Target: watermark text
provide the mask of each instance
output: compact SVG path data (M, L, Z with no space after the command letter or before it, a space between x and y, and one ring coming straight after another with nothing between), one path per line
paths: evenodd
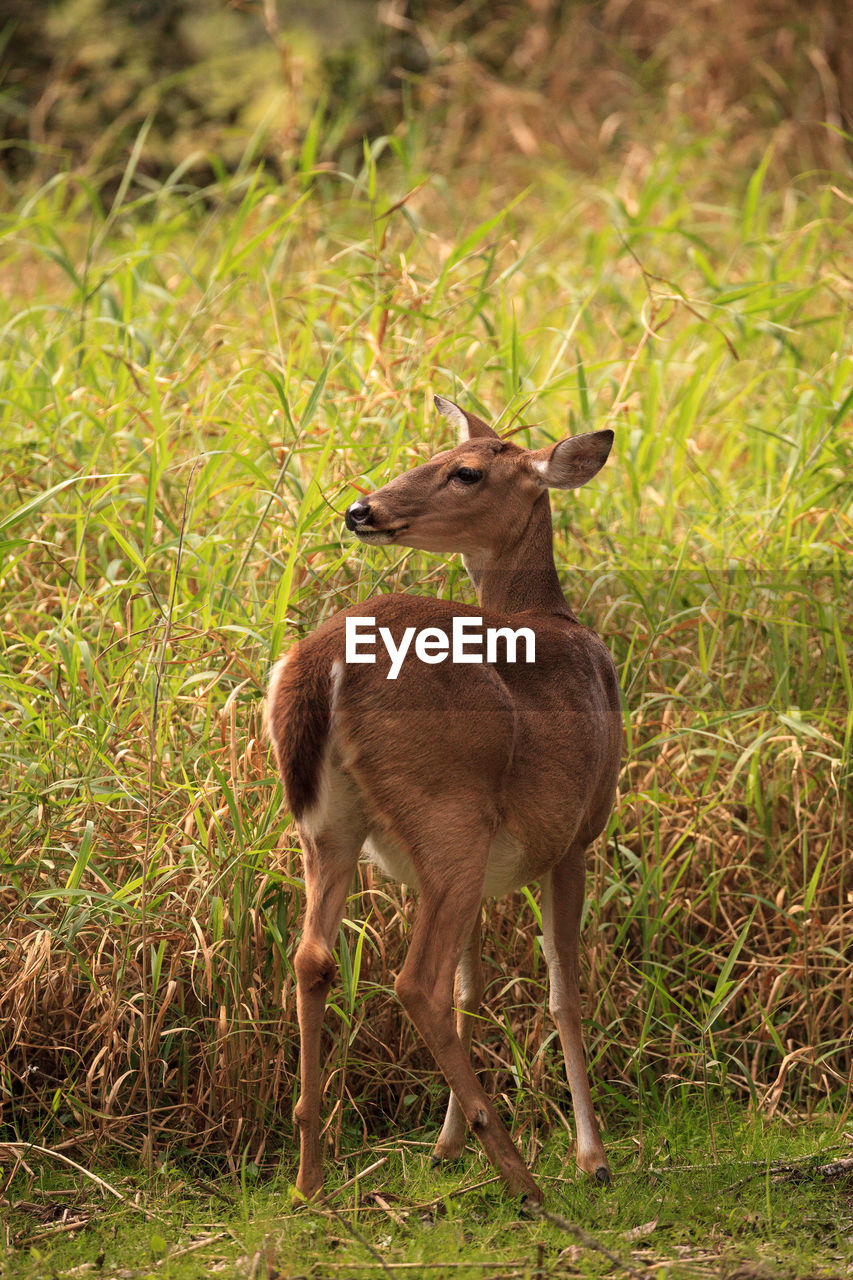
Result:
M519 646L523 640L524 662L535 662L535 633L530 628L484 627L482 618L474 616L454 616L450 635L440 627L427 627L419 630L413 626L406 627L397 644L390 629L384 626L378 627L378 635L391 661L387 678L396 680L410 649L421 662L432 665L448 660L457 664L494 663L501 658L510 663L518 661ZM376 617L347 617L345 621L345 663L375 664L377 643Z

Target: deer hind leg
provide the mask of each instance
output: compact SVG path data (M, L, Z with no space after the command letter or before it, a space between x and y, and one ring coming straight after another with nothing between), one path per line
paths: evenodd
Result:
M300 1130L300 1163L296 1185L301 1194L310 1199L322 1189L320 1134L321 1039L327 994L337 969L333 952L361 842L351 838L344 842L322 837L310 838L301 830L304 857L307 904L302 939L296 953L294 965L297 979L297 1008L300 1038L300 1096L294 1111L294 1119Z
M479 909L475 921L457 968L454 985L454 1000L457 1011L456 1024L457 1034L469 1059L474 1026L473 1016L477 1012L482 1000L484 987L481 957L481 920ZM458 1159L462 1154L466 1141L467 1125L464 1113L455 1093L451 1092L447 1112L441 1133L435 1146L432 1159L434 1164L444 1160Z
M488 833L464 828L446 816L441 828L435 827L436 841L423 841L430 854L413 857L420 881L420 903L408 955L395 984L398 997L435 1058L463 1115L512 1194L525 1195L535 1202L541 1201L542 1194L524 1164L507 1131L473 1071L468 1054L453 1022L452 997L454 975L475 925L480 908L489 841ZM454 829L457 847L447 848L445 830ZM465 851L463 875L461 869L460 848ZM444 833L444 849L439 843Z
M542 881L542 913L544 950L549 969L550 987L550 1010L556 1024L562 1045L577 1130L576 1161L582 1170L604 1183L610 1181L610 1172L593 1106L584 1055L579 984L579 934L584 895L585 869L584 846L576 844Z

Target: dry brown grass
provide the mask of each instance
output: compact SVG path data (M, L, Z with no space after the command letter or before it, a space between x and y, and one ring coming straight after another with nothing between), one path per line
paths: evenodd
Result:
M781 1103L808 1111L847 1088L850 1068L850 942L853 914L847 801L827 785L832 776L793 734L776 733L761 782L772 811L762 819L723 767L710 779L696 759L688 683L677 706L665 685L644 695L650 709L637 719L638 749L626 760L616 829L591 857L585 955L589 1050L606 1113L621 1114L616 1098L665 1097L685 1086L738 1096L772 1114ZM249 811L270 794L270 766L258 745L257 715L244 701L239 717L225 715L210 758L229 782L225 790L212 781L179 810L163 778L158 789L158 823L171 832L192 832L204 810L203 863L193 872L185 854L162 847L148 945L162 955L149 1036L155 1140L159 1147L223 1150L234 1165L245 1150L258 1162L287 1135L296 1086L297 1038L291 959L301 906L299 855L287 849L251 885L233 858L229 797ZM82 918L69 934L62 914L42 928L5 893L0 1028L10 1092L2 1109L17 1132L49 1131L56 1143L137 1141L147 1106L140 1061L142 972L139 915ZM365 869L348 913L350 952L364 928L361 972L332 993L326 1098L332 1140L361 1123L364 1139L387 1123L412 1130L441 1110L432 1063L403 1016L392 992L415 902ZM486 910L488 992L474 1055L488 1088L509 1098L519 1130L552 1125L564 1088L546 1007L545 977L533 912L515 895ZM137 874L143 827L92 809L100 841L122 851L127 879ZM734 989L707 1033L721 961L735 951ZM825 858L818 900L803 906L816 857L801 858L805 844ZM30 903L55 882L48 866L22 879ZM695 652L696 636L684 628L678 645ZM95 868L84 882L97 889Z
M661 140L700 134L715 139L717 160L736 169L753 167L772 140L778 172L795 173L814 167L834 168L843 161L853 129L853 15L845 0L744 0L688 0L676 8L662 0L607 0L603 3L566 3L562 0L529 0L516 6L426 4L421 21L406 16L403 5L391 6L390 25L420 40L432 64L428 76L416 86L426 108L444 110L439 158L450 161L517 152L526 157L558 154L574 169L596 170L607 159L619 158L632 165L646 164Z

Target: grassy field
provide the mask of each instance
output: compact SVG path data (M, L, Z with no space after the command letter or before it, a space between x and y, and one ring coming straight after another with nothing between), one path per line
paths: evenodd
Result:
M15 1248L2 1272L8 1278L100 1274L118 1278L161 1275L179 1280L216 1273L256 1277L400 1276L535 1280L539 1277L604 1274L683 1278L723 1275L748 1280L849 1275L853 1257L849 1162L838 1177L831 1158L850 1147L826 1121L800 1126L715 1112L716 1139L711 1146L704 1112L676 1106L649 1115L645 1147L626 1128L612 1140L616 1180L607 1191L575 1176L573 1158L564 1139L551 1144L536 1162L537 1176L549 1195L548 1216L537 1219L521 1215L478 1152L439 1172L429 1167L429 1144L392 1136L353 1153L330 1178L328 1203L292 1209L287 1160L262 1179L247 1165L229 1179L210 1179L203 1167L162 1165L152 1179L121 1166L102 1171L105 1187L77 1170L40 1169L28 1177L19 1172L6 1230Z
M825 1158L849 1151L851 862L853 391L850 315L851 201L833 174L774 179L770 159L744 177L726 173L712 142L662 146L592 182L551 161L434 173L416 126L367 150L360 173L315 172L312 132L289 182L276 183L250 162L203 190L121 174L72 171L4 195L0 543L2 813L0 817L0 1127L12 1201L53 1205L73 1186L89 1206L90 1184L16 1142L72 1155L110 1180L117 1161L156 1161L159 1181L144 1184L154 1218L133 1230L106 1201L72 1263L50 1218L42 1236L19 1208L8 1238L22 1246L11 1274L93 1263L109 1238L112 1273L187 1275L222 1264L260 1276L306 1260L328 1222L288 1215L297 1044L292 964L300 911L300 859L259 727L265 672L290 639L342 606L390 589L473 599L461 565L409 552L353 549L341 526L346 503L448 443L430 393L448 394L504 426L519 413L525 444L612 424L617 440L606 471L577 496L556 499L557 556L569 600L610 643L624 688L626 750L617 809L591 860L584 939L588 1047L598 1104L622 1179L604 1198L568 1178L561 1067L548 1017L535 892L487 907L487 995L474 1057L488 1087L502 1097L517 1140L555 1190L551 1205L627 1261L646 1237L626 1235L655 1219L647 1261L712 1269L735 1260L780 1274L837 1274L850 1262L851 1202L832 1180L777 1169L794 1156ZM445 1103L429 1058L404 1019L391 989L412 913L411 895L364 871L341 931L340 980L328 1009L328 1138L350 1174L389 1150L389 1209L365 1203L356 1228L379 1253L416 1262L472 1245L470 1274L535 1274L553 1266L593 1270L613 1264L553 1223L521 1223L493 1185L453 1202L428 1236L416 1207L489 1175L485 1168L430 1175L421 1156ZM199 1174L236 1179L227 1208L177 1209L183 1191L198 1201ZM378 1262L341 1224L324 1275ZM178 1262L194 1231L225 1234Z

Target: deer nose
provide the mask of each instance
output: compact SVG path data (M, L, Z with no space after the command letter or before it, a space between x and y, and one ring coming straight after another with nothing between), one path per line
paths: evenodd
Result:
M345 523L348 530L353 531L359 526L364 525L371 521L372 515L370 504L366 501L361 500L351 504L345 513Z

